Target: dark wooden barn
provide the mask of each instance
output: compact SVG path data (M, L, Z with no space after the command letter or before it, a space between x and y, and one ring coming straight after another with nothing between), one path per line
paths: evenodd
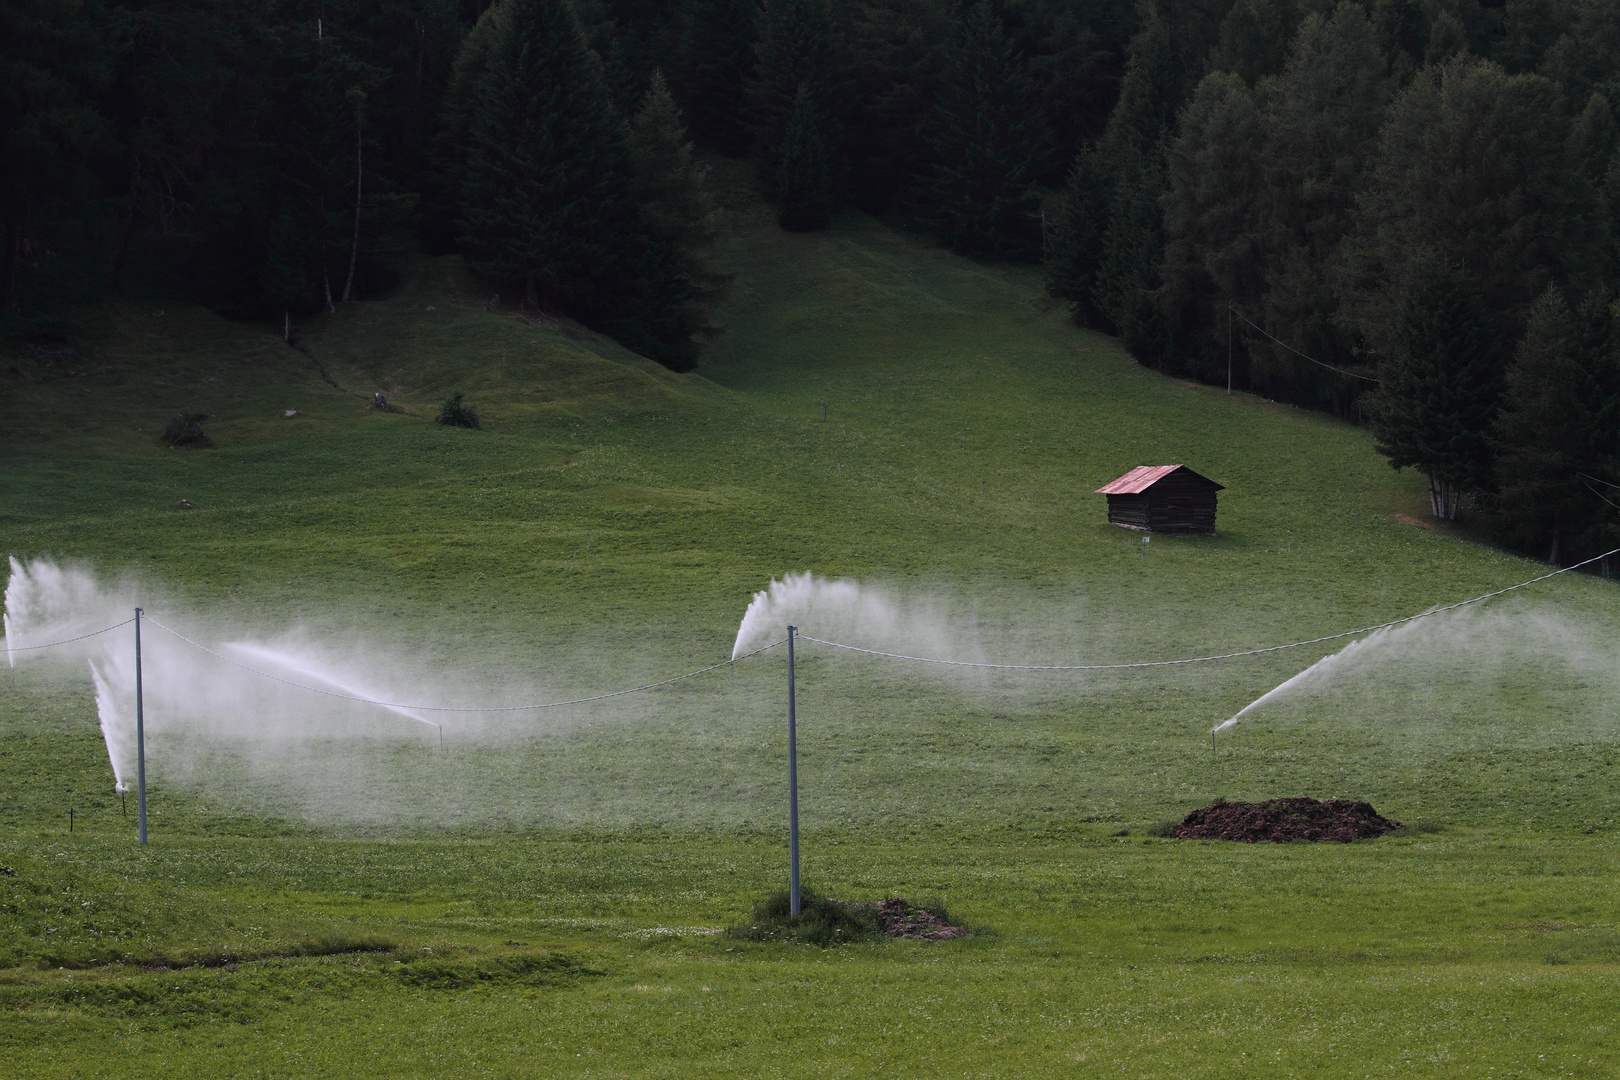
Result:
M1108 497L1108 522L1126 528L1163 533L1215 533L1217 494L1224 487L1180 464L1163 466L1139 466L1096 491Z

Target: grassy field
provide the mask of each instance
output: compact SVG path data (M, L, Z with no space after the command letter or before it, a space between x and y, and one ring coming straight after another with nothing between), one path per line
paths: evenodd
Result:
M806 877L834 896L940 898L976 934L958 942L815 947L753 944L719 934L786 877L782 650L645 695L503 719L446 718L445 748L335 712L320 731L209 729L152 717L152 845L140 850L113 786L82 656L25 659L0 696L0 1037L9 1076L144 1076L179 1068L204 1076L1612 1076L1619 1068L1611 1002L1619 985L1614 591L1611 581L1569 574L1483 607L1423 622L1368 645L1333 672L1259 709L1211 748L1209 728L1343 642L1204 665L1088 674L954 672L802 646L798 676ZM498 311L453 258L420 261L396 294L302 326L298 344L155 296L85 313L76 356L19 355L0 364L0 548L91 567L109 590L205 641L292 635L395 674L418 699L459 705L552 700L633 685L726 660L752 594L790 571L856 581L897 620L854 644L1009 664L1135 662L1255 648L1381 622L1535 577L1547 568L1426 527L1419 479L1387 469L1365 432L1322 417L1163 378L1136 366L1111 339L1074 329L1028 269L974 265L854 216L823 235L784 236L743 190L731 190L721 260L736 279L699 372L675 376L578 328ZM1157 839L1149 827L1215 799L1296 795L1362 797L1414 829L1351 847L1243 847ZM1096 487L1136 464L1184 462L1225 484L1217 538L1140 538L1107 525ZM175 411L204 412L215 449L170 452L156 434ZM483 431L432 424L439 400L460 389L485 417ZM401 411L365 407L381 389ZM149 649L183 648L149 630Z

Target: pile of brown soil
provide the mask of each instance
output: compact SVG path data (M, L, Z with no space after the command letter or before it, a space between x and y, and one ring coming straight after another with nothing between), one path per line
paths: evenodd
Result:
M874 905L881 931L889 937L929 941L946 940L966 936L966 930L950 924L929 911L914 907L905 899L896 897L881 901Z
M1284 798L1255 803L1221 801L1191 813L1170 832L1173 837L1189 839L1209 839L1242 842L1350 842L1405 828L1401 823L1380 816L1368 802L1339 799L1322 801L1310 798Z

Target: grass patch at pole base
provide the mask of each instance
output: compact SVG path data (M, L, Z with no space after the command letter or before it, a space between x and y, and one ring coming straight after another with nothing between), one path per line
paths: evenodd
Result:
M728 928L727 935L735 939L754 941L789 941L829 947L852 942L886 937L934 941L966 936L967 931L950 923L943 905L936 903L918 906L898 896L873 903L841 901L801 887L801 915L791 916L789 890L779 890L755 906L750 924Z

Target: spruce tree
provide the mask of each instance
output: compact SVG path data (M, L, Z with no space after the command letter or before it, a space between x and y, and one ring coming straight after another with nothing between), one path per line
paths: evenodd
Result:
M1020 259L1037 257L1040 247L1039 203L1033 184L1050 141L1033 103L1024 67L1008 39L1000 19L982 1L966 11L946 88L934 120L931 149L934 160L927 178L925 218L952 249L975 256Z
M705 169L695 161L682 118L661 71L654 70L640 108L631 121L628 145L635 178L634 194L649 228L660 237L665 237L688 252L696 252L714 240L714 203L704 183Z
M20 255L25 245L54 246L69 239L80 215L96 192L97 147L109 134L95 102L111 82L115 70L117 22L109 30L107 13L97 4L69 4L48 0L10 0L0 8L0 305L13 305L18 282Z
M1169 323L1156 299L1162 255L1163 233L1158 201L1165 188L1164 152L1178 113L1205 72L1204 61L1218 38L1220 23L1229 6L1222 0L1193 0L1185 3L1142 4L1142 28L1132 37L1119 101L1096 148L1111 184L1099 262L1088 307L1097 312L1102 326L1119 332L1127 347L1144 363L1173 362L1168 353L1179 329Z
M1250 312L1258 295L1261 276L1259 216L1262 212L1263 123L1252 93L1238 75L1214 71L1202 80L1181 118L1179 135L1170 147L1167 163L1168 188L1162 200L1165 243L1158 302L1170 323L1188 329L1178 342L1177 367L1207 381L1218 381L1225 373L1228 349L1228 304Z
M1236 74L1251 86L1281 70L1289 56L1289 49L1302 15L1298 0L1236 0L1221 23L1219 43L1210 63L1211 68Z
M759 7L756 0L693 0L684 50L684 67L680 93L695 139L725 153L738 156L751 148L752 136L745 110L747 84L754 67L758 29Z
M498 40L489 44L484 74L477 81L461 199L461 246L475 270L520 284L530 305L560 302L602 314L614 308L613 295L635 271L636 214L630 195L631 173L620 122L612 114L598 59L589 50L568 0L502 0L504 25Z
M1086 148L1076 155L1063 189L1054 201L1048 227L1049 240L1045 267L1046 289L1051 296L1071 301L1071 312L1076 322L1084 326L1102 326L1102 317L1094 305L1095 278L1100 268L1103 229L1107 222L1108 201L1112 186L1101 156L1092 148Z
M781 143L776 171L776 184L779 225L788 231L803 232L824 229L829 222L831 211L831 179L826 142L822 134L820 120L811 88L807 85L800 87Z
M1552 285L1533 305L1524 337L1507 372L1503 410L1496 424L1498 493L1492 504L1493 523L1508 541L1558 563L1562 554L1585 556L1614 546L1620 537L1614 503L1620 491L1606 485L1620 482L1620 360L1614 313L1603 303L1589 303L1580 315L1572 312L1561 290Z
M1577 103L1583 102L1594 92L1601 93L1611 101L1620 101L1620 6L1609 0L1571 0L1561 21L1563 31L1547 50L1539 71L1562 86L1568 98Z
M755 75L749 86L749 111L760 178L768 197L776 198L783 141L801 89L810 95L818 121L818 130L829 153L835 157L841 141L845 88L845 67L827 0L767 0L762 9Z
M861 103L852 120L847 140L851 181L850 199L864 209L879 212L910 206L914 199L919 163L928 160L926 125L938 96L939 85L956 22L947 6L934 0L870 0L856 5L851 44L854 97Z
M1341 1L1328 19L1313 13L1303 21L1282 72L1262 88L1266 133L1262 152L1264 280L1261 320L1269 331L1307 355L1338 368L1350 370L1363 366L1355 353L1356 340L1340 323L1334 261L1342 240L1353 231L1356 200L1365 185L1380 128L1395 86L1375 31L1359 4ZM1367 384L1306 363L1287 350L1256 334L1245 343L1255 361L1256 387L1268 395L1346 413Z
M1152 159L1134 156L1108 172L1113 184L1101 246L1101 258L1094 280L1092 300L1102 320L1102 327L1116 333L1134 356L1145 363L1163 362L1170 354L1176 328L1165 317L1156 297L1164 242L1160 204L1163 182L1162 171Z
M634 317L646 321L641 336L653 342L654 357L675 370L689 370L697 356L696 335L706 330L700 305L716 295L725 280L706 269L703 255L714 239L714 205L704 184L704 169L695 161L677 108L660 71L654 71L643 104L630 123L628 148L635 179L633 193L639 209L644 237L639 288L647 299L637 305Z
M1433 515L1446 520L1455 518L1462 494L1487 489L1492 475L1491 428L1497 413L1502 384L1501 321L1488 307L1479 288L1439 276L1423 289L1413 291L1402 314L1394 346L1379 365L1380 386L1368 405L1378 449L1396 470L1411 466L1428 477Z
M1344 315L1373 351L1388 355L1396 349L1416 297L1439 274L1465 269L1483 307L1502 316L1510 340L1520 337L1529 306L1551 280L1588 281L1598 265L1602 242L1589 227L1596 213L1595 192L1580 166L1571 160L1568 121L1555 86L1535 75L1509 76L1490 62L1464 57L1419 75L1391 104L1355 213L1356 231L1344 242L1338 269Z

